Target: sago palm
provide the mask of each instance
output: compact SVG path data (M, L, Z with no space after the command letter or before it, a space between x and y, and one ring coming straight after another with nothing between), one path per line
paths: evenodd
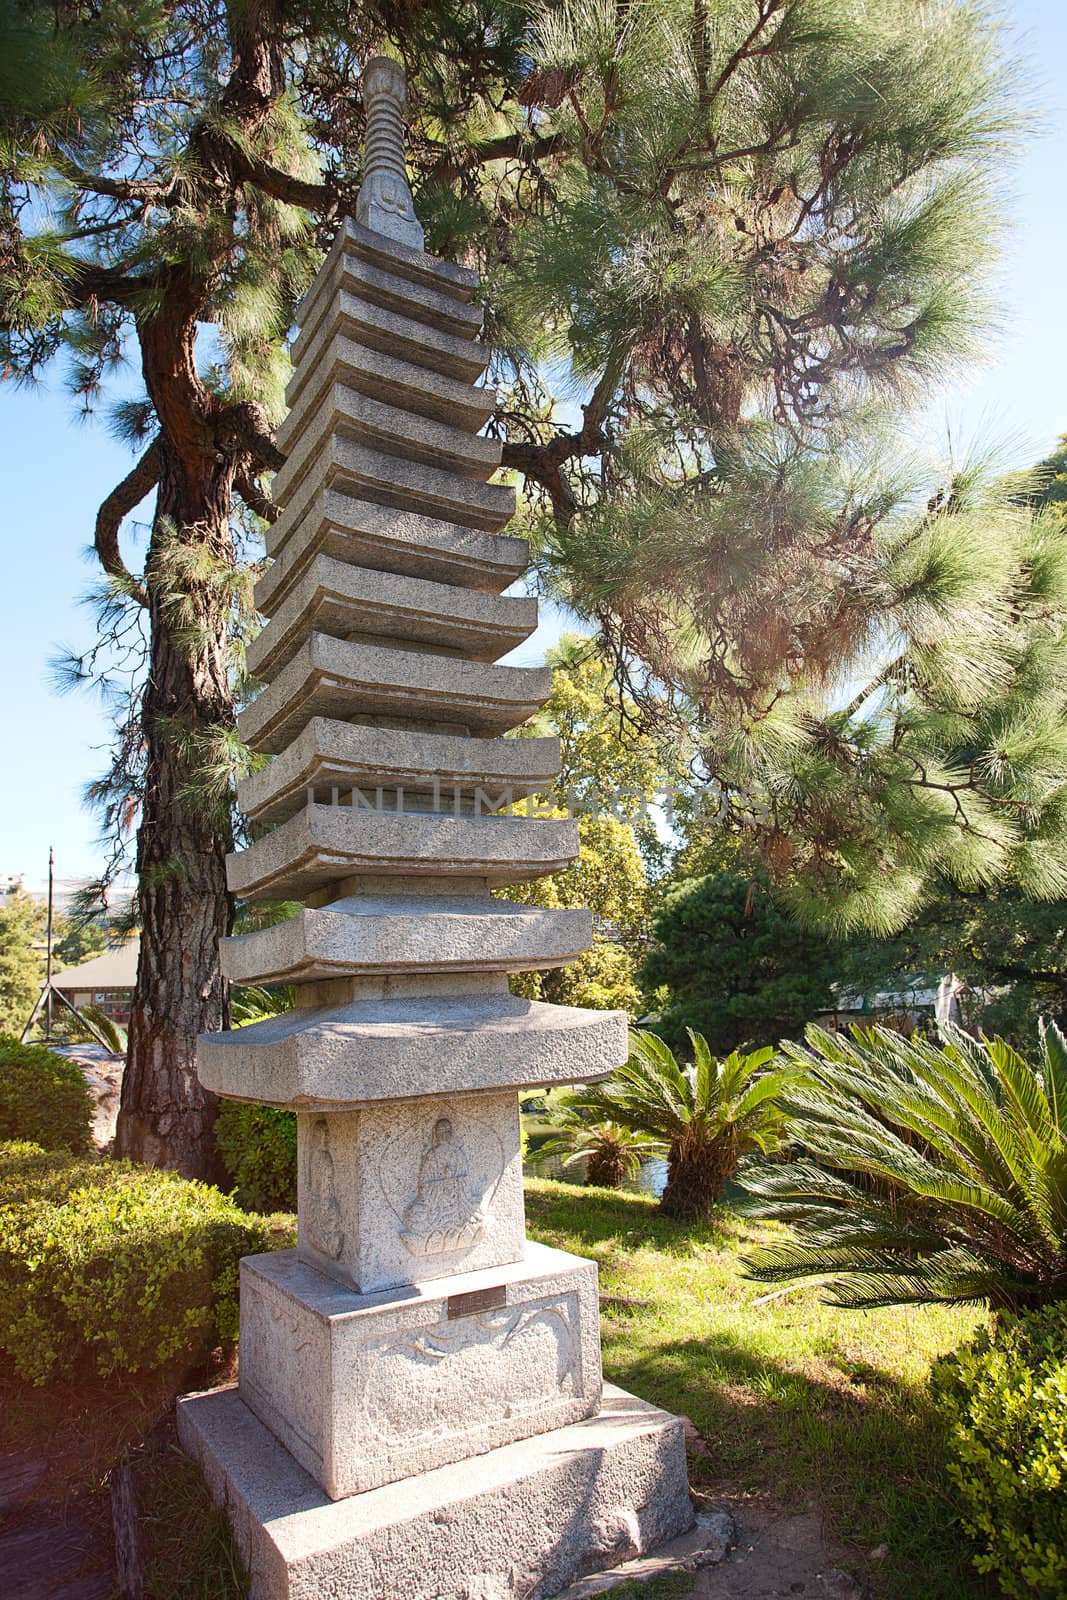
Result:
M814 1027L807 1031L807 1047L787 1043L782 1050L808 1075L789 1100L790 1135L805 1153L786 1167L762 1164L747 1168L742 1183L750 1193L745 1212L790 1223L797 1238L758 1250L746 1264L751 1275L768 1282L806 1276L830 1277L830 1303L857 1309L899 1303L984 1303L995 1309L1025 1309L1067 1296L1067 1043L1054 1024L1041 1029L1041 1059L1034 1068L1001 1039L978 1041L956 1029L945 1029L943 1046L877 1029L834 1037Z
M663 1142L649 1134L629 1128L613 1120L597 1119L566 1102L556 1116L554 1134L536 1151L535 1164L543 1159L558 1158L565 1168L584 1165L586 1182L599 1187L619 1188L626 1180L636 1178L644 1161L667 1153Z
M768 1047L748 1052L734 1051L722 1061L714 1056L704 1036L689 1030L694 1065L682 1066L664 1041L650 1033L632 1033L630 1058L610 1078L570 1095L569 1104L591 1116L620 1123L657 1141L668 1162L668 1180L660 1202L665 1213L684 1219L706 1218L737 1168L740 1157L753 1149L769 1154L780 1147L783 1123L779 1102L782 1092L798 1078L800 1069L792 1064L770 1066L775 1053Z

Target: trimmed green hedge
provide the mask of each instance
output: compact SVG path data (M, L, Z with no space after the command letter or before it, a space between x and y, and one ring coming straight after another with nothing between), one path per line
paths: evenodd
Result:
M294 1211L297 1198L297 1131L295 1114L275 1107L224 1100L220 1108L215 1125L216 1143L235 1188L237 1202L255 1212Z
M39 1384L57 1375L76 1375L90 1365L103 1376L118 1370L132 1372L203 1359L217 1344L237 1338L239 1257L269 1248L267 1223L246 1213L212 1187L124 1161L96 1160L45 1151L23 1142L0 1145L0 1342L25 1380Z
M1067 1302L1016 1318L1005 1317L991 1333L987 1331L934 1369L939 1403L949 1423L954 1455L947 1468L962 1497L965 1527L980 1547L973 1561L979 1571L994 1574L1005 1595L1015 1600L1062 1600L1067 1593Z
M10 1036L0 1035L0 1141L27 1140L49 1150L87 1151L91 1146L92 1098L79 1065L42 1046L21 1044Z

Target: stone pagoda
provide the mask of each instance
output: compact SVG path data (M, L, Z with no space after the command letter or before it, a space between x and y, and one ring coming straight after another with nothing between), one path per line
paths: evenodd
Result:
M536 627L536 601L503 593L525 569L525 542L501 534L514 509L513 489L492 482L501 447L479 432L491 414L474 274L424 253L403 159L404 78L395 63L378 57L364 72L367 134L364 188L302 305L274 496L284 510L267 538L273 563L256 588L257 607L269 618L248 660L265 687L239 720L243 739L272 759L239 790L256 841L228 860L230 888L244 900L304 903L288 921L223 943L223 970L232 983L294 984L294 1011L200 1041L198 1075L217 1094L295 1110L298 1130L298 1247L241 1262L240 1388L183 1399L179 1432L226 1508L253 1576L253 1600L349 1596L367 1600L534 1600L683 1531L692 1523L680 1422L601 1383L596 1265L525 1239L518 1090L602 1077L626 1057L625 1016L527 1002L508 993L508 973L564 965L590 943L589 913L517 906L489 891L561 869L579 853L576 823L528 814L557 771L556 739L503 738L546 700L550 673L496 663Z

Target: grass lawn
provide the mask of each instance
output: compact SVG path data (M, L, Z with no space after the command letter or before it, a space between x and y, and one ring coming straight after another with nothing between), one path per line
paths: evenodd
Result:
M527 1180L527 1223L531 1238L597 1259L600 1275L604 1367L608 1379L692 1420L709 1447L710 1459L691 1452L690 1478L696 1492L767 1495L787 1509L814 1507L833 1536L856 1546L856 1567L875 1595L891 1600L969 1600L992 1593L971 1568L945 1476L943 1438L925 1390L930 1363L970 1335L979 1319L972 1311L905 1308L855 1314L821 1304L815 1288L767 1298L767 1287L742 1279L739 1257L769 1231L724 1214L714 1227L689 1229L662 1217L650 1198L539 1180ZM891 1553L881 1562L863 1559L882 1543Z

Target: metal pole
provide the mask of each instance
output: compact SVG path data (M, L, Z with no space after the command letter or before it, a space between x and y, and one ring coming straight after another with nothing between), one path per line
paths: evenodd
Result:
M52 967L53 953L52 949L53 929L53 881L54 859L53 849L50 845L49 856L47 930L46 985L46 1012L45 1035L46 1041L50 1041L52 1033L52 1023L53 1001L51 984L52 980Z

